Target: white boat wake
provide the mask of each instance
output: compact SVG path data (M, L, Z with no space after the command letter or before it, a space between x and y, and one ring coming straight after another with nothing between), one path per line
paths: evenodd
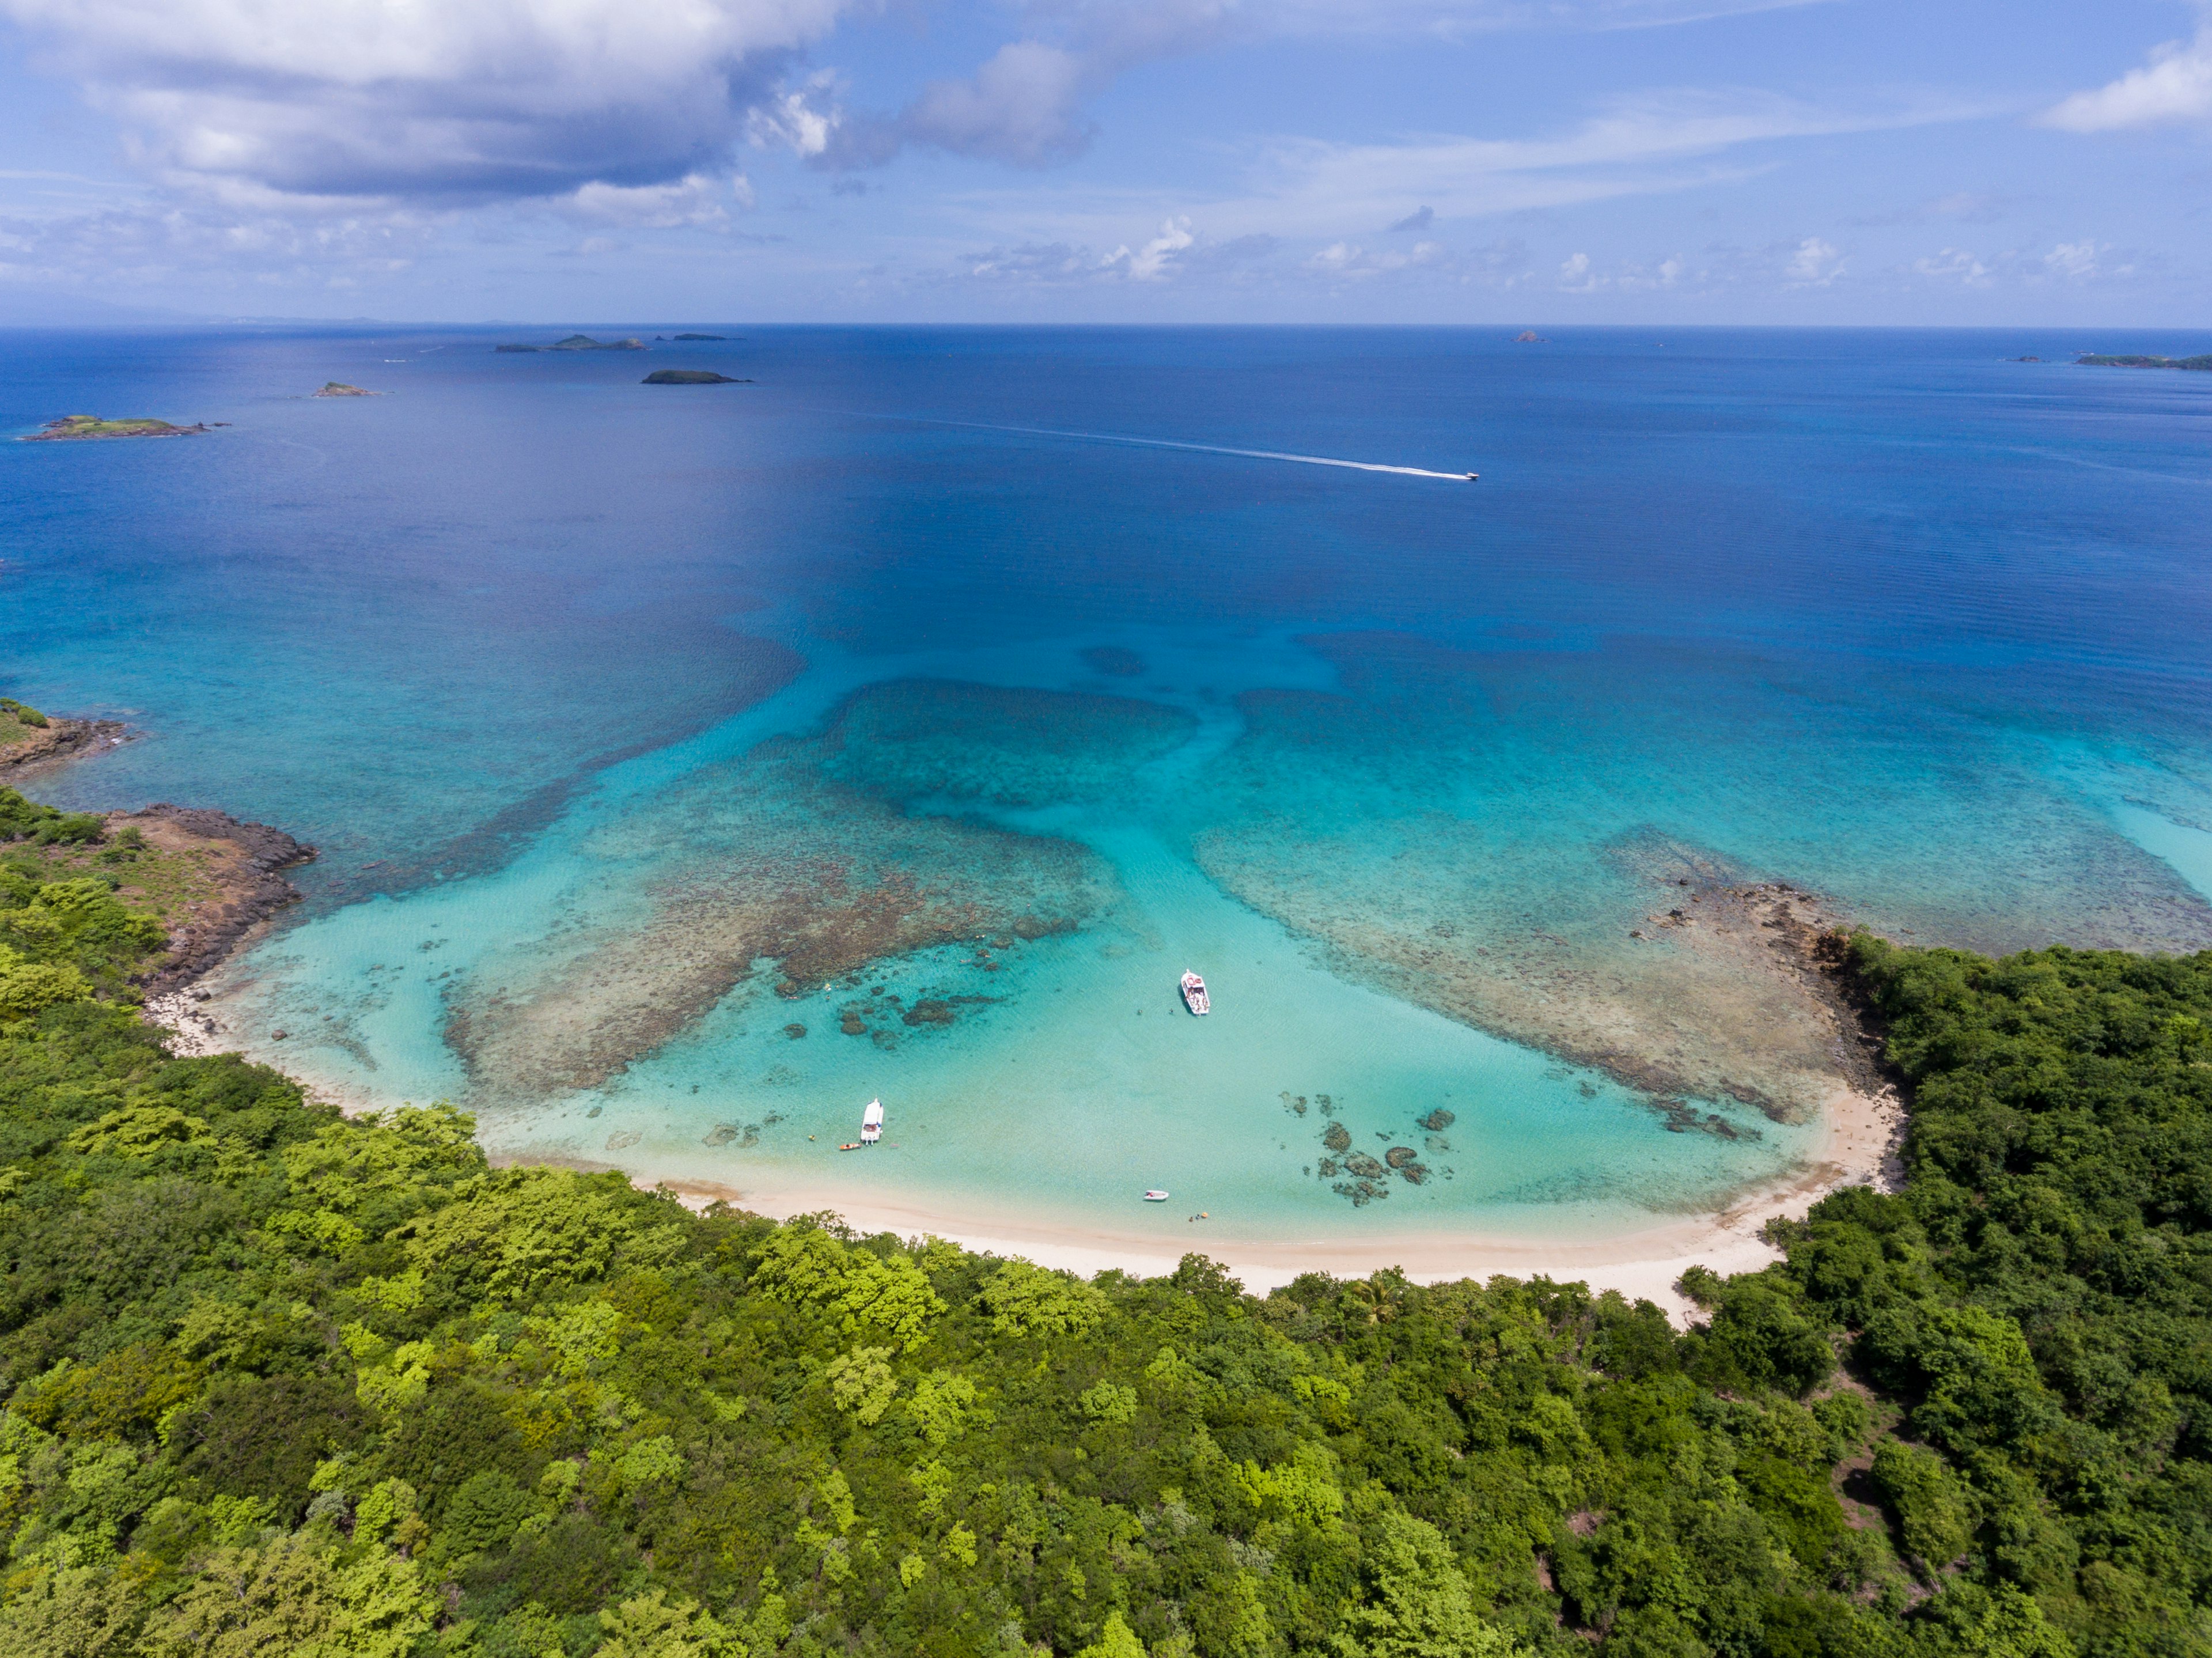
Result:
M1471 471L1452 472L1403 465L1279 452L1263 451L1107 434L911 417L926 423L982 430L1241 457L1457 482L1473 482L1477 475Z

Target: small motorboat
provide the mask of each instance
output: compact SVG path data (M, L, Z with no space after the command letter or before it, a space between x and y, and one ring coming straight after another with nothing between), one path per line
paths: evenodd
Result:
M1464 475L1467 481L1479 481L1480 473L1470 471Z
M861 1144L872 1145L880 1140L883 1130L884 1108L878 1099L871 1101L864 1110L860 1137Z
M1194 1016L1205 1016L1210 1011L1210 1000L1204 980L1194 972L1187 970L1181 977L1180 987L1182 997L1190 1012Z
M1149 1188L1143 1194L1143 1200L1149 1203L1163 1202L1168 1199L1170 1194L1167 1190L1161 1188Z

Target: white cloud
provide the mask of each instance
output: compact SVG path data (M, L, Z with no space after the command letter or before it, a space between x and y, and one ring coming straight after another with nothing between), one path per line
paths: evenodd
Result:
M107 293L166 289L180 282L214 281L243 297L257 291L355 288L407 270L439 243L441 216L390 210L243 215L197 203L188 205L141 204L46 219L0 218L0 280L25 283L74 284L94 270Z
M783 146L805 159L819 156L829 148L839 116L833 102L828 109L816 107L817 101L834 97L834 79L829 75L816 75L798 90L782 90L748 112L747 137L757 147Z
M1820 237L1806 237L1797 246L1785 270L1785 280L1790 287L1828 287L1841 273L1844 259L1837 248Z
M955 275L969 279L1029 285L1108 284L1165 282L1194 269L1233 275L1264 261L1276 249L1273 239L1263 235L1244 236L1222 242L1194 233L1189 218L1178 216L1163 222L1158 234L1133 249L1125 242L1102 254L1092 246L1063 240L1027 242L966 257L955 266Z
M2076 242L2059 244L2041 258L2044 270L2053 278L2069 281L2086 281L2100 274L2099 263L2100 246L2092 239Z
M1436 217L1466 217L1678 191L1746 174L1743 163L1723 167L1713 158L1747 147L1805 137L1900 128L1963 118L1980 110L1922 102L1858 110L1829 109L1754 92L1729 94L1686 94L1620 103L1563 135L1532 139L1493 139L1436 134L1390 143L1343 145L1306 140L1278 140L1263 155L1256 200L1246 210L1276 229L1333 236L1345 226L1432 209Z
M1161 280L1168 273L1176 256L1194 245L1188 217L1176 217L1163 222L1159 234L1133 253L1126 245L1118 247L1102 262L1102 269L1121 269L1132 281L1149 282Z
M1576 252L1560 264L1556 284L1562 292L1588 295L1607 291L1633 293L1670 289L1680 283L1687 270L1680 258L1671 256L1653 264L1632 263L1610 274L1598 271L1587 253Z
M748 209L755 203L750 182L741 176L726 180L696 173L673 184L623 187L598 182L585 185L556 205L571 216L633 228L725 228L731 222L726 202Z
M982 156L1030 167L1070 159L1088 144L1092 131L1083 118L1082 106L1099 78L1099 67L1074 52L1036 41L1018 41L1004 46L968 80L933 82L908 107L899 120L903 137L959 154Z
M1912 268L1917 274L1938 281L1954 281L1968 287L1984 288L1990 285L1990 269L1979 258L1965 250L1948 246L1933 256L1921 258L1914 262Z
M1409 250L1389 250L1371 255L1358 246L1340 240L1320 250L1304 262L1306 270L1330 275L1370 277L1402 270L1440 266L1449 261L1449 251L1439 241L1425 240L1418 242Z
M1123 73L1147 63L1189 54L1226 41L1251 42L1275 37L1431 35L1446 39L1507 30L1635 28L1826 3L1820 0L1032 0L1023 9L1030 33L1000 49L970 76L933 82L896 116L833 111L830 143L815 151L827 167L862 167L885 165L908 143L1024 167L1048 167L1083 153L1096 132L1086 106Z
M2148 64L2099 88L2074 94L2045 113L2045 125L2081 133L2106 131L2171 122L2212 118L2212 18L2209 18L2191 41L2170 41L2154 49Z
M25 26L123 126L130 152L155 173L226 188L237 200L273 196L455 202L566 196L595 182L627 187L659 184L713 168L743 133L748 109L771 102L773 79L792 52L824 34L848 0L694 0L657 4L623 0L317 1L313 5L251 0L0 0L0 15Z

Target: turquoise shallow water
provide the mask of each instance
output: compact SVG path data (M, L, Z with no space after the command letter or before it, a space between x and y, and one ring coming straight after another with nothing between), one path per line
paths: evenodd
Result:
M1689 892L1784 879L1888 932L1999 950L2060 938L2171 949L2212 944L2212 817L2205 654L2209 388L2191 379L1997 361L2069 342L1963 335L1577 335L1539 353L1469 332L775 332L697 351L762 382L729 393L638 388L636 361L496 357L470 334L37 337L5 359L0 416L21 426L76 408L234 422L207 440L0 452L7 692L68 711L127 713L149 735L41 786L68 803L192 799L286 824L324 846L302 912L227 975L223 1015L248 1048L356 1100L462 1099L495 1148L739 1188L1185 1236L1194 1210L1245 1238L1611 1233L1716 1204L1814 1155L1834 1035L1741 938L1653 924ZM1480 485L1039 434L1040 427L1485 473ZM838 1154L875 1095L891 1113L885 1148ZM1173 992L1185 965L1215 986L1217 1013L1190 1020ZM332 377L399 394L336 405L294 395Z

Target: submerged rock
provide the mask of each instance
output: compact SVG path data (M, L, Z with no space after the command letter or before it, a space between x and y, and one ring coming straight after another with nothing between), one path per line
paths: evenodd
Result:
M1349 1131L1341 1124L1332 1122L1322 1135L1322 1144L1330 1151L1340 1154L1348 1151L1352 1143Z

